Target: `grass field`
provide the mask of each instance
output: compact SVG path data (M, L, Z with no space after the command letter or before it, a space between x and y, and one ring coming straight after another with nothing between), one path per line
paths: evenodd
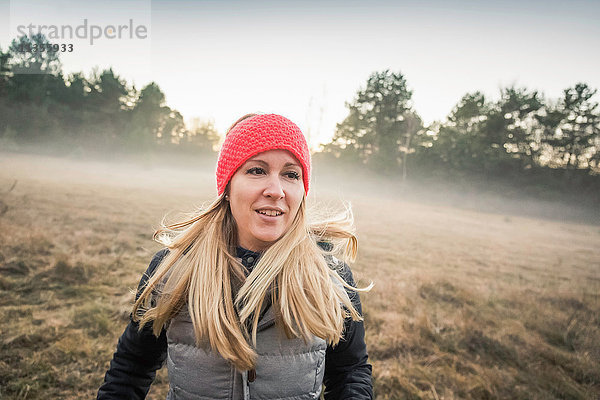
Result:
M448 188L406 191L384 181L355 181L344 175L315 176L314 193L318 200L331 204L343 199L352 201L359 237L359 257L352 270L364 285L373 280L375 288L362 296L370 358L373 365L377 399L600 399L600 230L598 209L580 209L576 206L475 194L466 198ZM167 212L189 211L215 195L212 165L193 169L154 167L147 165L92 162L0 153L0 318L0 399L93 398L127 321L133 297L132 291L159 245L150 240L153 230ZM150 399L163 399L167 390L167 374L163 367L150 393Z

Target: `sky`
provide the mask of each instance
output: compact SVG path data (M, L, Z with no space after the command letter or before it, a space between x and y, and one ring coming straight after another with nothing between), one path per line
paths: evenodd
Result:
M167 105L181 112L188 123L194 117L212 121L221 133L241 115L251 112L275 112L289 117L301 127L313 148L330 139L337 124L347 115L346 102L351 102L373 72L387 69L403 73L413 94L413 106L426 123L444 119L464 94L478 90L495 100L501 87L516 85L541 91L549 98L558 98L564 89L580 81L600 89L600 1L594 1L368 1L137 1L110 1L80 2L65 0L46 2L26 0L16 1L0 0L0 47L4 50L19 33L18 26L82 26L87 20L86 39L58 37L50 42L75 44L73 52L60 54L64 71L90 73L95 66L101 70L109 67L139 89L154 80L166 95ZM91 25L98 25L98 30L125 25L121 38L98 37L90 43ZM147 33L143 37L129 36L128 31L137 29Z

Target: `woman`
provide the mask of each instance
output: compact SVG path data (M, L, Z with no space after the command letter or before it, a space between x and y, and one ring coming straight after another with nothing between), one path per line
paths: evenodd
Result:
M299 128L286 118L273 114L261 115L251 114L241 118L229 130L219 155L216 174L218 197L210 206L188 221L162 228L155 233L155 238L168 247L155 255L139 285L131 320L120 340L97 399L144 398L158 368L167 360L170 384L169 399L318 399L325 384L325 399L372 399L371 367L368 363L359 297L355 286L350 269L332 255L341 251L348 260L356 255L356 239L352 232L351 214L318 222L307 222L306 197L309 189L311 165L307 143Z

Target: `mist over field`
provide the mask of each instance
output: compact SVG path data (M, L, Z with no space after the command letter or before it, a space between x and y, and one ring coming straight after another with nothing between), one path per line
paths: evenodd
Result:
M339 202L363 199L391 199L406 203L451 207L494 214L516 215L558 221L600 224L600 208L595 198L573 191L560 193L555 190L535 188L517 181L487 181L470 176L464 178L442 179L421 175L403 182L399 175L383 176L372 170L360 165L346 165L319 159L318 155L313 169L309 202L316 205L333 199ZM55 148L54 153L68 156L46 156L43 148L30 147L26 154L4 153L11 162L8 167L16 179L34 174L37 179L67 183L165 191L174 191L174 196L185 195L197 196L197 201L211 201L216 194L215 169L218 154L212 153L195 156L168 153L130 154L92 153L63 148ZM30 152L41 156L29 156Z
M394 177L380 178L359 169L337 169L316 160L309 202L336 210L345 201L352 203L359 241L359 256L352 268L361 285L376 284L370 293L361 294L377 399L437 398L594 399L600 395L600 227L598 205L576 202L577 195L540 200L511 185L486 187L468 182L401 182ZM0 326L0 398L92 398L103 378L118 338L127 322L136 284L159 245L150 238L164 215L174 218L210 200L215 196L214 157L185 159L154 156L110 160L65 158L0 152L1 245L0 250L0 315L5 323ZM150 399L164 398L168 385L164 367L148 395Z

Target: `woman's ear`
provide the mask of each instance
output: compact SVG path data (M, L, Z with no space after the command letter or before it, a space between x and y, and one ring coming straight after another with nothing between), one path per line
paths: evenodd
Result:
M230 187L230 183L227 183L227 184L224 191L225 196L224 197L225 201L229 202L229 195Z

